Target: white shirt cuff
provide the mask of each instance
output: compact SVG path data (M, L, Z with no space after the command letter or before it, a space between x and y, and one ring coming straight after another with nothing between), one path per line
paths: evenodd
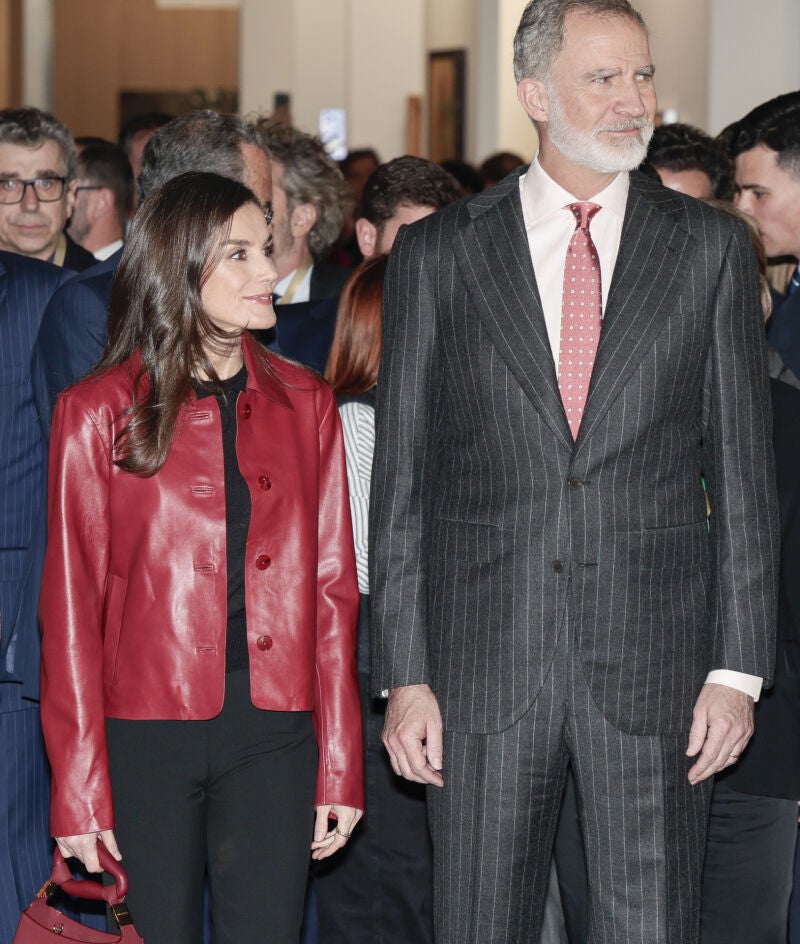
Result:
M705 683L711 683L725 685L734 688L751 696L756 703L759 699L763 684L763 678L730 670L715 670L708 673Z

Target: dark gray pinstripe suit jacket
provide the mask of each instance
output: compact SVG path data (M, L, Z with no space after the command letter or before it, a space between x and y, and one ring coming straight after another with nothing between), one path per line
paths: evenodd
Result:
M609 721L630 733L686 732L693 705L709 669L725 668L770 678L773 663L778 533L763 332L753 249L742 225L635 172L582 427L573 444L563 410L522 217L517 176L401 231L390 260L384 303L384 346L377 409L377 437L371 508L371 581L374 689L429 681L438 697L446 728L479 732L501 731L528 710L543 683L559 636L566 623L576 633L591 693ZM709 534L701 476L707 480L714 520Z

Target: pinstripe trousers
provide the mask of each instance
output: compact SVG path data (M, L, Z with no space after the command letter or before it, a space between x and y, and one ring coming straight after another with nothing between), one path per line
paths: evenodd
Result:
M428 787L435 863L434 902L437 944L528 944L539 940L555 829L568 760L574 769L589 875L589 942L596 944L694 944L698 939L700 883L710 790L707 783L692 788L686 776L690 763L684 755L688 733L674 736L637 736L625 734L608 723L591 697L567 620L548 677L530 710L510 728L492 735L445 731L445 788Z
M52 841L49 834L49 774L41 731L39 705L19 698L20 685L0 683L0 744L2 748L2 764L0 768L0 944L10 944L22 909L27 906L50 873L52 865Z

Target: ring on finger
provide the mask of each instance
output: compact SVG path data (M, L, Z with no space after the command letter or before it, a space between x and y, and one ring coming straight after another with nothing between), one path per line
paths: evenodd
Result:
M352 832L347 832L343 830L337 826L336 830L336 834L348 840L351 838Z

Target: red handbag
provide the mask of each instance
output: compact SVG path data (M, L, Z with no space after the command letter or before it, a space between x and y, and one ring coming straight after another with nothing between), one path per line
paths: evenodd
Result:
M98 843L97 848L100 864L115 880L113 885L104 886L94 881L75 880L57 847L55 851L53 872L32 903L22 912L12 944L54 944L58 940L72 944L143 944L143 940L136 930L125 902L128 886L128 877L120 865L102 844ZM71 895L81 898L106 901L120 929L119 935L99 931L81 924L48 904L48 899L60 888Z

